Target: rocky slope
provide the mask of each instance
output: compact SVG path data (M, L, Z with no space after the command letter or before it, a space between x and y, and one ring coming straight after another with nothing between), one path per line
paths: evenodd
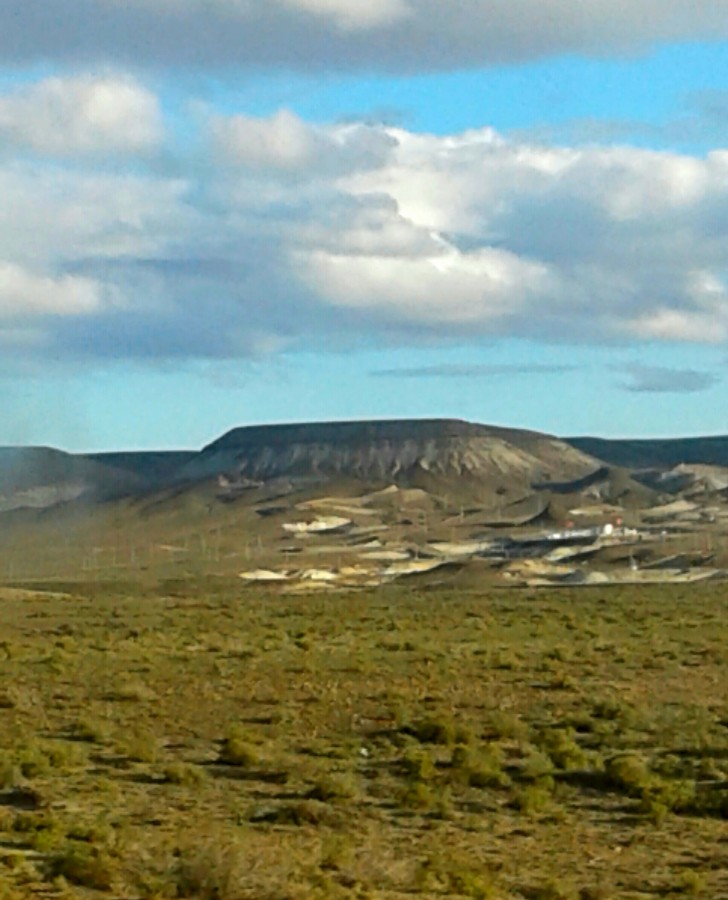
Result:
M527 490L534 481L566 480L583 476L598 467L591 458L554 437L537 433L479 425L457 420L397 420L392 421L346 422L252 427L234 429L203 449L199 456L180 469L180 475L192 480L223 474L229 479L258 482L284 477L322 481L345 477L372 484L385 483L424 487L439 492L451 488L475 490L479 493L508 493Z

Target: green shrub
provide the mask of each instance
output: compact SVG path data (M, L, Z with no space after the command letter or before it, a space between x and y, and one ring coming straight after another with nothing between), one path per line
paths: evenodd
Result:
M496 885L490 872L481 867L476 867L468 860L458 855L454 857L428 857L419 864L415 873L415 887L418 893L423 893L429 896L442 894L473 898L477 900L503 900L504 894Z
M25 778L32 778L47 775L51 768L51 762L48 757L38 745L30 744L21 748L16 755L16 760L22 774Z
M464 780L469 786L481 789L506 787L511 781L503 770L504 756L502 748L498 744L490 743L481 748L472 748L459 745L454 749L451 762L451 766L461 774Z
M679 875L673 887L674 892L691 896L697 896L705 893L707 888L706 879L702 874L694 870L686 870Z
M573 885L555 878L553 878L528 890L528 896L529 900L579 900L580 896Z
M51 812L23 812L16 816L12 828L14 832L23 834L30 845L38 852L46 854L57 848L65 839L65 831L59 820Z
M173 876L174 886L178 897L199 900L229 900L242 895L246 876L250 867L250 859L239 844L227 842L211 843L202 847L196 846L180 850Z
M450 745L454 743L458 734L458 730L452 720L446 717L428 717L409 725L405 725L401 730L405 733L415 738L422 743L442 745Z
M57 741L46 741L41 746L42 751L49 761L52 768L61 770L83 766L87 760L87 754L85 748L65 742Z
M694 809L696 798L696 786L694 782L686 780L671 780L654 778L651 784L643 791L642 803L653 802L661 804L668 810L675 812L685 812Z
M531 782L543 782L547 781L552 784L553 764L549 756L534 748L530 748L522 762L519 774L523 780Z
M530 815L534 815L545 811L552 803L552 796L550 791L544 787L536 784L533 784L516 789L511 805L520 812Z
M217 761L226 765L244 767L251 767L257 765L260 761L259 751L247 733L238 726L232 726L223 740Z
M529 736L529 727L524 721L514 714L499 710L495 710L489 714L484 724L486 736L491 739L503 739L521 741L526 741Z
M584 751L576 741L573 730L567 728L547 729L535 738L535 742L540 749L548 755L556 768L565 771L583 769L587 763L587 757Z
M13 760L13 764L18 767L22 776L29 779L46 776L53 769L64 769L75 767L84 761L85 756L80 749L60 742L45 741L39 742L33 741L20 746L15 753L6 758Z
M204 783L206 779L205 772L200 767L193 764L181 762L172 762L163 767L162 773L162 777L165 783L190 787L195 787Z
M502 894L496 887L492 880L490 874L485 874L472 869L464 869L460 870L453 867L447 873L446 877L448 893L479 900L501 900Z
M721 784L699 787L693 783L693 796L688 798L686 794L672 807L674 811L681 813L688 813L693 815L714 817L728 819L728 794Z
M11 755L5 755L0 760L0 790L8 790L22 786L23 781L23 774L20 767Z
M629 727L634 725L638 719L637 711L628 703L618 698L606 698L596 701L593 705L592 710L592 714L594 718L612 722L617 722L623 727Z
M71 884L100 891L108 891L112 889L116 872L116 868L112 859L105 851L87 845L69 844L63 850L51 858L49 865L49 877L54 878L62 877Z
M355 845L348 836L337 834L325 835L321 845L319 869L337 871L351 864L354 859L354 853Z
M16 699L10 690L4 689L0 691L0 710L14 709L16 705Z
M134 762L153 763L158 760L161 752L161 746L159 740L153 732L144 728L134 728L119 745L120 752L130 760Z
M340 826L340 816L326 804L309 799L284 803L273 807L259 808L253 810L249 815L249 821L256 823L267 823L298 826L311 825L316 826L321 825Z
M640 801L640 811L654 826L659 827L664 823L669 811L667 805L655 797L645 796Z
M424 782L432 780L436 775L435 765L431 755L424 750L418 747L412 747L407 749L404 755L400 761L400 766L405 776L411 780Z
M359 786L355 777L349 773L345 774L338 774L324 775L318 779L306 795L307 798L327 802L355 799L359 792Z
M474 747L462 744L457 744L452 749L450 765L454 769L466 769L471 762L474 756Z
M608 759L605 764L606 775L611 785L631 796L640 796L653 784L653 777L648 765L643 758L633 753L622 753Z
M92 743L104 743L109 737L109 726L107 722L89 718L83 718L78 720L71 725L70 732L72 737L77 740Z
M421 781L417 781L403 787L397 794L396 798L398 805L406 809L415 811L426 812L433 810L438 805L438 796L431 786Z

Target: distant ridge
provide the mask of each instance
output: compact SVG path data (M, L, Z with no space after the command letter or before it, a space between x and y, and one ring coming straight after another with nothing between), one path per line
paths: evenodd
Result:
M21 508L45 508L91 496L95 498L117 496L133 489L136 480L130 472L119 470L86 457L72 454L46 447L2 447L0 451L0 513Z
M668 478L665 473L682 465L728 467L728 436L669 439L605 439L586 436L563 439L536 431L475 423L453 418L334 421L245 426L233 428L198 451L152 451L73 454L45 447L0 447L0 513L25 508L42 509L83 500L87 503L152 494L162 490L193 489L204 483L214 492L216 479L238 490L281 479L297 484L356 482L363 486L395 485L422 488L437 496L458 497L463 504L474 498L499 506L519 502L536 491L551 497L582 493L647 503L646 489L657 491L695 490L700 485L723 485L727 476L722 472L679 472Z
M41 484L54 484L62 482L84 482L111 481L120 474L92 459L47 447L37 446L33 447L0 447L0 491L29 489Z
M145 483L152 484L169 481L180 467L193 459L197 455L197 451L122 451L120 452L105 452L85 454L84 458L118 470L129 472Z
M728 436L718 436L666 439L608 439L585 436L563 438L565 442L585 453L610 464L633 469L670 468L683 464L700 464L720 466L728 466Z

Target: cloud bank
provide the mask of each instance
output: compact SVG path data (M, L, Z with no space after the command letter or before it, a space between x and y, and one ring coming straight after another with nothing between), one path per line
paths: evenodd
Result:
M624 146L563 146L507 138L488 128L441 136L363 123L327 126L305 122L285 109L268 118L194 113L183 124L196 138L178 145L150 86L119 73L42 80L0 97L0 133L6 137L0 165L0 340L29 354L36 346L58 358L224 358L382 340L410 346L422 341L507 336L592 343L653 341L724 344L728 339L728 151L717 150L703 157Z
M415 379L428 378L454 378L458 379L515 377L521 375L541 375L562 374L575 371L577 367L570 365L538 364L451 364L445 363L426 366L377 370L369 373L376 377L389 378L411 378Z
M635 393L698 393L709 389L719 383L721 379L716 373L689 369L678 369L663 367L644 366L639 364L630 364L621 368L631 378L624 386L626 390Z
M725 0L571 0L464 0L452 4L435 0L236 0L4 0L0 10L0 60L13 64L59 61L83 64L112 63L119 65L237 68L288 68L302 71L345 70L429 71L518 62L567 53L600 55L632 53L662 41L719 40L728 36L728 19Z

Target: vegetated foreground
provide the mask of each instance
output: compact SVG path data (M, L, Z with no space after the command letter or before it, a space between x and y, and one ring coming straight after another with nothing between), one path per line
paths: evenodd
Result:
M349 595L293 597L241 590L236 580L206 580L144 588L91 584L58 594L0 589L0 897L237 898L379 897L579 898L728 897L728 599L720 584L582 590L450 592L441 589L383 590Z

